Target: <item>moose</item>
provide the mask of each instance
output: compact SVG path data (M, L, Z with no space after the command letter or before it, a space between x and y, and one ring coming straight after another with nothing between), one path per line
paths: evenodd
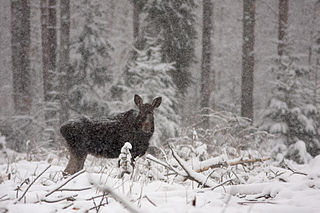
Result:
M138 95L134 95L134 101L139 110L132 109L117 115L112 118L95 120L83 116L74 120L70 120L64 123L60 128L60 132L66 141L70 156L69 161L64 171L64 175L70 174L71 175L83 169L84 163L88 154L98 157L113 158L117 158L123 145L127 142L130 142L132 146L131 154L133 158L144 155L148 149L149 141L153 134L154 130L154 109L160 106L162 98L158 97L153 100L151 104L147 103L143 104L143 99Z

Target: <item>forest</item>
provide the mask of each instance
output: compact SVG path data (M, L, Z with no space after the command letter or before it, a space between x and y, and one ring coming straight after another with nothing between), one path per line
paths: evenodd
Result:
M317 212L320 208L320 139L320 0L77 0L1 0L0 10L0 212L75 212L206 212L210 211L227 212ZM144 114L141 131L151 131L150 140L128 136L138 128L132 122ZM77 122L86 126L74 134ZM111 140L122 142L115 146Z

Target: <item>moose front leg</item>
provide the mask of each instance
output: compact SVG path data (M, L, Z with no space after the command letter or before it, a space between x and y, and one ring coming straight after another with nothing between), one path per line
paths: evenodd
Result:
M87 154L77 154L70 151L70 158L66 168L65 169L63 173L64 176L75 174L77 172L83 169L85 160L86 160Z

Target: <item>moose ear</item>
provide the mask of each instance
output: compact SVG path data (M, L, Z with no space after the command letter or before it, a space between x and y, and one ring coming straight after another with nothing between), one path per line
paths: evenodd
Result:
M143 105L143 101L141 97L140 96L136 94L134 97L134 101L137 106L139 107Z
M160 106L162 99L161 97L159 97L155 98L152 102L153 109L154 108L158 108Z

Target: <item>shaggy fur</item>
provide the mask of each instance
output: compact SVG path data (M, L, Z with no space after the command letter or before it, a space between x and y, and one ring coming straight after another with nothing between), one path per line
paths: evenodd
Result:
M140 96L136 95L135 98L135 102L139 109L139 111L133 109L115 116L114 118L101 120L93 120L86 117L82 117L78 119L69 121L62 125L60 129L61 134L66 140L70 154L70 159L65 171L66 174L73 174L81 170L83 167L87 154L91 154L98 157L117 158L123 145L127 142L131 142L132 148L131 153L133 158L144 155L148 148L150 139L154 131L153 110L161 104L161 97L157 98L150 104L144 104Z

